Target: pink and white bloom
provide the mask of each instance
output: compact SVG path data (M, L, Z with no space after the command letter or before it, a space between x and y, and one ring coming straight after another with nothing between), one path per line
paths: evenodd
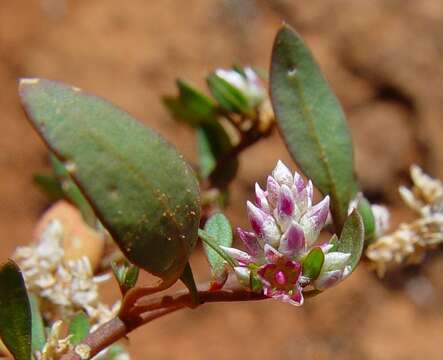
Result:
M310 180L305 182L298 172L293 173L280 160L267 180L265 191L257 183L255 188L256 196L255 203L247 201L247 209L252 231L248 231L238 228L237 235L245 247L246 252L235 248L221 247L225 252L236 261L237 265L234 269L238 279L241 283L255 291L263 291L264 295L299 306L303 304L303 289L309 286L316 289L322 290L337 283L350 273L349 261L351 255L333 250L333 245L328 242L320 242L318 237L325 224L329 214L329 195L313 206L312 200L313 196L313 186ZM325 259L318 277L311 279L303 273L303 262L307 255L314 247L319 247L325 255Z

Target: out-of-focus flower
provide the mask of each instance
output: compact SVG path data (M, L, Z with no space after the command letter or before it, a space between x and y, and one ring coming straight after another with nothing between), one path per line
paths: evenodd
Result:
M220 69L215 70L216 75L223 79L236 88L247 98L252 106L257 106L266 98L267 94L266 90L261 80L255 71L250 67L244 67L241 72L234 69L230 70Z
M424 173L417 165L411 166L411 177L413 181L413 186L411 190L405 187L400 187L399 191L404 201L409 207L420 215L420 218L410 223L402 223L395 232L381 237L367 248L366 256L375 263L378 275L382 277L389 268L402 264L420 263L427 249L432 248L443 242L443 185L441 181L432 178Z
M51 221L43 232L38 242L29 246L18 247L13 257L17 262L22 270L28 290L39 298L43 311L53 318L70 316L80 310L85 311L93 325L93 328L109 320L117 314L119 303L111 308L99 301L98 283L109 279L110 275L94 277L92 269L88 258L84 257L77 260L68 260L64 259L63 240L63 225L56 219Z
M309 285L317 289L322 290L337 283L350 273L349 262L351 254L333 251L333 245L328 242L320 242L318 238L329 214L329 199L328 195L316 205L312 205L313 186L311 181L305 182L297 172L293 174L280 160L271 175L267 180L266 191L256 184L256 195L255 204L248 201L247 206L249 218L253 232L237 228L237 235L246 248L246 252L235 248L221 247L227 254L237 261L235 272L240 282L256 291L263 291L264 295L296 305L303 305L303 289ZM319 276L311 279L304 272L303 263L307 256L315 248L319 248L324 254L324 261Z

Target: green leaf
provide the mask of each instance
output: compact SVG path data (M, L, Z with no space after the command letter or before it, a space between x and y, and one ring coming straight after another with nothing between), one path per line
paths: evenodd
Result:
M31 308L32 320L32 350L33 352L42 350L46 342L45 329L37 298L31 294L29 298Z
M24 280L19 268L13 261L9 261L0 266L0 337L5 345L16 360L31 360L32 331L32 319L31 308Z
M346 218L350 199L355 188L355 180L353 172L353 156L351 139L344 114L339 103L322 74L309 49L299 35L290 26L284 25L276 37L272 56L271 77L271 97L277 121L283 137L292 156L307 177L311 179L323 194L329 194L331 198L332 213L335 226L340 230Z
M84 220L87 224L93 228L96 228L97 220L93 210L89 203L83 195L81 191L71 178L70 174L61 161L60 162L54 154L50 154L50 159L55 175L58 179L65 197L73 204L78 208Z
M341 234L339 239L335 237L335 239L331 240L331 244L334 246L332 251L337 251L352 254L349 263L353 272L359 262L361 257L364 245L364 227L362 218L358 212L358 210L354 210L349 216L345 223Z
M51 175L35 174L33 178L34 182L40 189L48 198L52 203L64 197L64 193L60 184L57 178Z
M232 267L233 267L237 266L233 259L222 250L219 246L217 242L217 239L202 229L198 229L198 236L202 239L203 243L207 245L222 258Z
M114 275L119 285L122 295L125 295L127 291L134 287L137 282L139 274L139 268L133 265L126 261L124 261L123 264L118 265L115 261L111 263L111 267Z
M220 188L224 188L234 179L238 169L239 163L237 157L231 157L227 158L233 146L229 137L225 130L217 121L213 123L208 123L201 126L197 129L197 148L200 162L200 172L203 179L210 177L213 184ZM219 160L225 164L216 170Z
M210 217L205 224L204 230L213 238L216 245L219 246L232 247L233 239L232 229L229 220L221 213L217 213ZM211 268L212 277L215 282L222 285L226 280L227 274L226 266L228 265L224 259L205 242L202 243L209 263Z
M188 262L180 278L182 282L183 282L190 292L192 300L194 306L196 306L200 303L198 291L194 278L191 266L190 266L189 262Z
M304 260L302 265L303 267L303 275L308 277L312 280L315 280L319 275L321 271L324 261L325 257L323 252L320 247L314 247L308 254Z
M63 162L71 177L91 204L99 218L130 262L169 282L177 280L181 275L196 243L200 214L200 203L199 186L193 171L176 150L158 135L138 122L125 112L105 100L86 93L77 88L60 83L41 79L25 79L20 81L20 95L29 119L57 158Z
M362 217L365 231L365 241L367 245L374 240L375 234L375 230L376 228L374 215L372 211L370 202L366 198L362 198L359 202L357 208L359 212Z
M73 317L70 323L69 327L68 334L71 335L70 341L73 346L77 345L89 334L90 326L88 318L86 314L82 312L80 312Z
M214 121L216 117L217 109L213 101L184 81L179 79L177 82L177 86L179 90L179 96L177 97L167 96L163 97L163 103L171 113L173 117L192 126L198 126L205 122L209 122Z
M126 352L124 348L119 344L114 344L109 347L107 353L106 352L107 357L106 360L114 360L118 359L118 356Z
M252 114L252 109L247 98L241 91L219 76L215 74L211 74L207 79L207 83L210 90L215 99L218 101L221 107L230 112L246 114Z

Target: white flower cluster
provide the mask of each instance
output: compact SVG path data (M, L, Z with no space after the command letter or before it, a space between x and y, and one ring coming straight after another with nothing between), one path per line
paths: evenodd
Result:
M378 275L383 276L388 268L392 267L399 264L417 263L421 262L426 250L434 247L443 242L443 183L426 175L418 166L411 166L411 175L414 185L411 190L405 187L400 187L400 193L404 201L409 207L420 215L420 218L410 223L402 223L395 232L381 237L367 248L366 256L375 263Z
M115 316L119 307L119 302L111 308L99 301L98 290L98 283L109 279L110 275L94 277L90 262L87 256L77 260L66 261L64 257L63 240L63 227L60 221L55 219L50 222L37 243L29 246L18 247L13 257L21 269L23 273L28 290L39 298L43 311L53 318L70 316L81 309L86 313L95 327L109 320Z

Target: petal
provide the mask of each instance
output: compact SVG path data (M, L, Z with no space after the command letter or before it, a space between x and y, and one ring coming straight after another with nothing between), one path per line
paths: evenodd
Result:
M274 264L265 264L257 270L257 275L260 280L263 284L265 288L266 290L266 288L270 288L271 284L268 279L269 277L267 273L267 272L271 272L271 274L273 273L276 267L276 265ZM269 292L270 289L268 289Z
M267 214L253 204L249 201L247 203L247 209L249 220L254 231L257 235L262 235L264 222Z
M263 223L262 232L262 237L265 243L269 244L275 247L278 247L280 240L281 234L279 228L276 223L273 217L268 215Z
M246 248L249 254L255 257L259 254L260 247L255 234L251 232L244 231L243 229L237 227L236 232L238 237L242 242Z
M289 303L292 305L299 306L303 305L304 301L304 298L302 293L302 289L301 287L297 285L294 289L293 292L293 294L288 302Z
M319 290L323 290L332 286L336 284L342 280L343 276L343 271L341 270L333 270L335 271L330 271L322 273L319 276L314 282L313 284L315 288Z
M227 255L243 264L248 264L252 262L253 258L247 253L238 249L229 247L221 246L219 246Z
M337 252L331 252L327 254L326 253L324 263L322 268L322 272L326 272L336 270L343 270L348 263L351 256L351 254L349 253Z
M303 250L305 246L305 238L303 230L297 223L293 222L289 228L282 237L278 251L290 257Z
M294 187L298 194L300 194L306 187L305 183L301 175L297 172L295 172L294 175Z
M328 216L329 212L329 196L326 196L323 200L312 207L304 214L300 221L300 223L304 230L307 243L309 245L313 244L316 240L321 230L324 226Z
M272 175L277 182L281 185L285 184L290 187L293 183L293 177L290 171L286 166L280 159L277 163L277 164L272 173Z
M250 284L250 276L251 274L249 269L245 267L240 266L238 267L234 267L234 271L236 276L238 280L241 285L249 288Z
M264 191L259 185L258 183L255 184L256 202L255 200L257 207L261 209L267 213L270 213L270 209L269 204Z
M272 176L268 176L267 181L267 189L266 187L268 201L271 206L275 207L277 203L280 189L280 185L278 183Z
M292 193L290 189L287 185L282 185L280 189L278 200L278 212L280 216L283 216L290 217L293 215L295 207L294 199Z
M283 255L270 245L269 244L265 244L264 247L264 252L267 262L273 264L279 260Z

